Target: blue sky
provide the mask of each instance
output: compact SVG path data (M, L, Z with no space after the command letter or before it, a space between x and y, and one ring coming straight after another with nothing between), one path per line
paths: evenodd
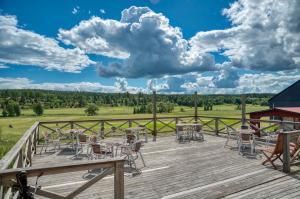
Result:
M300 64L300 23L298 11L299 1L264 0L258 1L242 0L115 0L63 1L59 0L41 1L1 0L0 5L0 64L0 88L32 88L62 90L74 90L104 92L150 92L154 89L162 93L190 93L196 91L204 94L213 93L240 93L265 92L276 93L300 78L299 68Z

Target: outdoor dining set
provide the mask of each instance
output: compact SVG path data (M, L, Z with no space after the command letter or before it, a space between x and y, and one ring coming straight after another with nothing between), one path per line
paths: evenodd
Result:
M204 140L204 136L202 130L202 125L198 123L179 123L177 124L176 125L176 140L180 143L190 142L191 140L198 141L202 141Z
M277 166L273 163L277 160L280 160L283 164L282 154L283 156L283 129L279 129L275 131L269 132L265 132L264 139L258 137L255 130L250 128L244 129L237 129L227 128L227 139L225 145L226 147L231 139L236 140L238 151L238 153L244 155L246 151L250 149L250 155L256 155L256 152L260 152L262 154L266 157L262 164L270 163L277 170ZM291 162L296 161L294 160L300 159L300 137L299 135L295 142L289 142L290 154ZM260 145L259 148L255 146Z
M72 159L80 159L80 155L86 155L88 159L101 159L118 157L122 157L128 162L129 166L137 170L137 168L135 160L140 157L145 168L145 162L142 154L141 149L145 142L147 142L147 132L145 126L139 126L137 127L132 127L122 130L123 135L122 138L117 140L115 139L108 141L104 140L101 134L94 132L90 135L86 134L83 129L75 129L63 130L59 128L55 128L56 132L49 133L47 131L43 133L44 142L40 154L47 151L47 150L51 145L51 150L56 152L63 146L76 152ZM144 135L144 140L140 139Z

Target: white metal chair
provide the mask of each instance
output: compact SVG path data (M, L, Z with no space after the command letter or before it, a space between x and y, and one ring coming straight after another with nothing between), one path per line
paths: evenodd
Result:
M254 134L250 133L241 132L239 133L238 150L240 155L243 148L244 149L248 146L250 146L251 154L253 154L255 150L255 138Z
M140 130L139 134L142 135L144 135L145 143L149 142L148 141L148 138L147 129L145 125L139 125L140 129Z
M46 152L48 147L51 145L53 145L54 148L53 149L56 153L56 148L60 149L60 138L59 134L57 138L54 138L54 137L53 133L48 133L50 132L45 131L43 134L44 143L43 143L40 153L41 154L44 148L45 153Z
M177 139L179 143L191 142L190 141L191 136L190 132L190 128L187 126L178 126L177 129Z
M200 125L195 125L193 133L193 140L199 141L203 141L204 140L204 136L203 134L201 125L199 124Z
M235 140L238 147L239 145L239 133L235 130L231 128L230 129L227 125L226 129L227 135L227 139L225 143L224 147L228 146L228 144L230 141L231 140Z
M127 160L130 167L133 165L136 170L138 170L135 162L138 157L140 157L145 168L146 165L144 159L142 155L141 148L143 145L143 141L136 141L138 142L134 142L131 146L122 146L121 151L121 156L124 155L125 155L125 160Z

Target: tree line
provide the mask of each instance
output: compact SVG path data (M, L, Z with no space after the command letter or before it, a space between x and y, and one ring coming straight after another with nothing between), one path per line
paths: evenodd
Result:
M9 116L19 116L21 113L21 109L38 109L39 115L41 111L41 106L46 109L59 108L77 108L86 107L90 104L93 104L97 106L128 106L133 107L135 113L148 113L152 112L152 94L136 93L138 94L122 93L104 93L82 92L58 91L38 90L24 89L20 90L14 89L9 89L5 90L0 90L0 107L5 113L2 115ZM174 108L175 105L188 106L194 106L194 94L157 94L157 102L158 112L171 112ZM238 105L241 104L240 95L199 95L197 102L199 107L204 107L205 110L212 110L213 105L230 104L234 104ZM247 98L246 103L256 105L268 105L268 99L274 95L272 94L247 94Z

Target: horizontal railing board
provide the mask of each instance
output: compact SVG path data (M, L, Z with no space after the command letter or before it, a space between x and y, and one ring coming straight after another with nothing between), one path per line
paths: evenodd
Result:
M0 177L2 181L3 182L7 182L11 180L11 179L15 179L16 174L21 171L25 171L26 172L28 177L33 177L41 175L51 175L63 173L74 172L85 170L88 170L100 168L110 168L114 167L117 162L121 163L125 161L123 158L114 158L116 159L106 160L93 160L81 162L68 163L60 164L56 164L49 166L35 166L23 168L11 169L1 170L0 173Z

